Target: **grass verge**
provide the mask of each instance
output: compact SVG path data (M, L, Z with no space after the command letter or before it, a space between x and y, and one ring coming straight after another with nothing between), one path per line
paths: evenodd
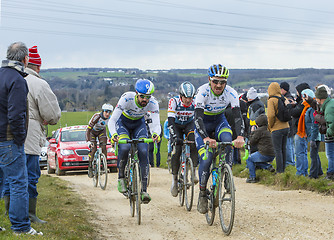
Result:
M39 181L38 186L39 195L38 198L37 216L49 222L45 224L32 224L32 227L39 231L43 232L44 236L38 236L38 239L72 240L91 239L97 239L97 233L94 226L87 221L92 218L92 212L87 210L86 209L86 202L68 186L68 183L58 178L54 178L47 175L42 175ZM5 227L6 231L0 233L0 239L36 239L36 236L15 236L10 229L11 224L7 216L4 218L4 204L1 200L0 205L1 209L0 214L2 216L0 219L0 226Z

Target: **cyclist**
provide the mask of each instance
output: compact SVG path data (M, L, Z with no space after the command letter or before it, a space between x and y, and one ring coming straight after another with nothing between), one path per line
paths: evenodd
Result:
M174 198L178 195L177 178L180 165L180 158L182 151L182 146L184 135L190 141L195 141L194 130L194 115L195 105L193 100L195 93L195 87L189 82L185 82L180 85L179 90L179 96L172 97L169 101L168 112L168 127L172 143L175 145L175 154L173 154L171 159L172 169L172 178L171 193ZM195 143L190 145L190 149L191 157L195 169L198 163L198 155ZM197 183L198 179L195 177L194 181Z
M156 142L160 142L160 134L161 130L159 112L159 105L156 99L151 95L154 91L154 86L152 82L146 79L138 79L135 85L136 92L126 92L121 96L108 124L108 128L113 142L118 142L119 139L130 139L131 137L135 139L146 138L149 136L146 128L144 116L146 112L151 111L152 124L149 127L152 132L152 139ZM148 145L145 143L138 143L138 154L141 171L142 185L142 192L141 194L142 202L146 204L150 202L151 198L147 191L147 180L149 171L148 160ZM125 181L125 177L124 173L131 145L129 144L120 144L118 154L118 166L119 170L118 181L118 191L124 193L127 191Z
M88 156L89 156L88 177L91 178L93 177L92 164L93 159L96 151L97 149L97 138L98 138L102 151L106 158L107 160L107 151L106 146L107 142L106 127L108 123L111 114L113 110L113 106L111 104L105 103L102 107L102 111L99 113L95 113L90 120L86 131L86 141L90 143L89 144L91 150Z
M197 149L200 157L199 174L199 178L200 182L199 186L200 190L197 209L200 213L205 214L208 210L208 200L206 194L206 187L209 175L210 167L212 161L213 155L212 151L209 151L207 160L202 160L205 152L205 143L208 142L211 148L216 148L216 140L223 142L228 142L232 141L232 131L225 117L224 112L225 108L230 104L232 109L237 137L234 141L235 147L239 148L243 146L244 142L244 125L242 120L242 116L240 111L238 95L236 91L231 87L227 85L227 79L229 75L229 70L224 66L220 64L214 64L208 70L208 78L209 82L199 87L195 97L195 136ZM229 165L232 166L232 162L230 156L232 148L228 145L226 159Z

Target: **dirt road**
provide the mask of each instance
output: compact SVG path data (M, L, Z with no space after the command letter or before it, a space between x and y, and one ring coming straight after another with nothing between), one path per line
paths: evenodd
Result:
M118 192L116 187L117 173L109 173L108 185L105 191L93 187L92 180L88 178L86 174L68 174L60 178L70 182L73 189L85 198L96 213L97 219L92 219L92 222L97 223L100 227L99 233L100 239L150 239L154 240L165 239L224 239L279 239L334 239L334 198L330 196L324 196L306 191L279 191L257 184L246 184L245 179L235 178L236 192L236 214L234 227L230 236L226 237L221 230L217 215L213 227L206 224L205 216L197 212L196 208L198 192L196 187L195 203L191 212L187 212L184 207L179 207L178 198L173 198L170 193L171 176L166 169L152 168L151 173L151 181L149 190L152 200L148 205L142 205L142 224L137 226L136 219L130 216L128 200Z

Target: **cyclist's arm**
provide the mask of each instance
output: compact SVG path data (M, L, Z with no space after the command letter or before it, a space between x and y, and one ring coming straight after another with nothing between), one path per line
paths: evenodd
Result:
M108 122L108 128L111 138L115 135L113 134L117 134L116 127L116 123L119 118L121 115L123 111L123 108L119 104L121 100L120 100L113 112Z
M86 139L87 143L89 141L91 141L91 131L97 122L98 122L99 118L99 114L94 114L90 120L88 124L88 126L86 132Z
M203 120L204 116L204 109L200 108L195 108L195 123L196 129L200 136L204 139L209 137L206 131Z
M161 132L160 118L159 111L159 106L158 102L154 99L151 100L155 101L151 104L151 107L149 111L151 111L151 116L152 120L151 129L150 128L153 137L154 133L155 134L159 136L160 136Z

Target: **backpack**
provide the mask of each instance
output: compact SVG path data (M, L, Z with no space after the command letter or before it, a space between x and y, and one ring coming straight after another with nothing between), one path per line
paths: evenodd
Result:
M291 115L287 107L284 102L284 98L282 95L281 97L275 96L271 96L278 99L278 106L276 116L279 120L283 122L287 122L291 120Z

